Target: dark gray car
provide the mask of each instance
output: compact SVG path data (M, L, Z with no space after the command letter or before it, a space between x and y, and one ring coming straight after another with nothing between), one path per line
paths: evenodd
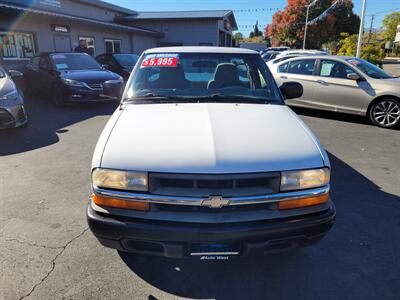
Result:
M10 75L8 75L4 69L0 67L0 129L7 128L13 128L25 125L27 124L27 118L24 106L24 101L22 92L17 88ZM15 71L10 71L11 76L22 76L21 72Z

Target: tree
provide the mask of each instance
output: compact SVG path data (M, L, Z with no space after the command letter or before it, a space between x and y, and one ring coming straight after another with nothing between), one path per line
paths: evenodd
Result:
M263 36L262 32L259 29L258 22L257 20L254 27L254 31L251 31L249 35L249 38L251 38Z
M387 41L394 41L396 34L397 26L400 25L400 12L394 12L385 16L382 23L384 28L385 28L385 34L384 36Z
M238 32L234 34L233 38L237 41L239 41L243 39L244 37L242 33L240 32Z
M262 33L259 29L258 25L258 21L256 21L256 23L254 27L254 36L262 36Z
M364 35L364 42L361 49L361 58L365 59L369 61L380 66L385 55L384 51L384 47L383 43L378 41L376 34L373 34L369 44L366 43L366 35ZM355 56L357 47L358 35L356 34L350 35L346 33L342 33L342 38L339 42L339 48L338 55L351 56Z
M265 38L269 38L274 46L278 46L283 44L297 48L301 47L303 42L306 14L306 6L311 2L308 0L288 0L288 3L284 10L276 12L273 16L272 23L267 26L264 33ZM352 0L343 0L343 2L339 5L316 24L308 26L307 39L307 48L313 48L320 49L322 44L340 39L340 33L345 32L351 34L357 33L360 21L359 17L353 13L353 5ZM315 5L311 6L309 12L309 21L319 16L333 4L336 0L318 0Z

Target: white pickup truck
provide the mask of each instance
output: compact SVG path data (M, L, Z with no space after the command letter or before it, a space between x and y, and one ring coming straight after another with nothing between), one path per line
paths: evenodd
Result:
M216 47L172 47L151 49L142 54L127 84L119 107L109 120L98 141L92 163L92 183L93 193L89 201L87 215L90 228L103 245L123 251L177 258L198 257L205 259L226 259L232 256L264 254L317 243L334 224L336 211L329 196L330 166L326 152L309 128L285 104L283 100L302 96L302 85L289 81L279 88L258 53L250 50Z

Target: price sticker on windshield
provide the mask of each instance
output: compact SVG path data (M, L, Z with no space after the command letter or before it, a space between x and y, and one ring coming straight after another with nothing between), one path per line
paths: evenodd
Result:
M150 67L177 67L179 60L178 55L176 54L153 54L155 55L150 55L146 56L142 62L141 67L141 68Z

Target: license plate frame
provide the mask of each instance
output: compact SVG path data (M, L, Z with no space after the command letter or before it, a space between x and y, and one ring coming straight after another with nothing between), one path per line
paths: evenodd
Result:
M242 256L242 248L240 244L236 243L216 243L211 242L209 243L196 243L190 245L188 253L190 257L202 257L206 256L215 257L225 257Z

